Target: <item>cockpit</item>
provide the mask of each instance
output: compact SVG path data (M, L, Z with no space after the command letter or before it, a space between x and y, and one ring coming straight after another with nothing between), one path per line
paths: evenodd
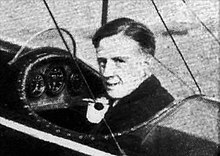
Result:
M66 51L64 49L47 46L33 49L34 50L25 51L23 47L21 49L10 62L10 66L8 72L11 79L12 75L16 78L9 82L14 84L13 90L9 88L7 94L16 95L13 99L1 97L2 100L5 99L10 107L20 109L24 108L34 112L41 117L61 127L65 127L65 128L83 133L89 132L91 124L86 120L87 103L83 99L90 97L92 91L93 96L97 97L105 94L104 86L103 85L100 74L82 61ZM57 34L56 29L46 31L47 38L49 35L53 36ZM5 86L6 88L11 86L7 84L0 84ZM30 41L39 40L39 36ZM74 39L71 43L75 43ZM13 103L17 101L17 105ZM42 43L45 44L45 39ZM49 46L52 43L48 43ZM41 38L42 34L40 34ZM60 43L61 47L62 43Z
M51 28L38 32L34 35L21 46L6 42L0 40L6 48L8 43L11 49L17 53L7 53L4 49L0 49L0 69L2 74L0 76L0 108L1 116L16 123L22 124L30 128L36 129L38 133L43 132L63 139L67 141L62 144L58 141L54 143L74 151L79 149L74 146L70 147L66 144L75 142L103 151L118 155L123 153L123 149L126 153L139 155L139 146L145 149L149 148L154 155L159 148L157 142L161 145L160 154L171 148L175 151L179 150L178 148L184 146L183 153L192 152L198 152L190 148L194 146L196 150L202 147L213 154L218 149L219 143L218 129L219 113L219 101L208 98L198 92L194 82L190 78L187 71L180 60L174 54L175 48L173 48L166 38L173 35L182 44L188 41L189 37L193 36L195 32L189 29L183 24L184 27L175 27L171 31L158 28L157 37L159 38L158 47L158 56L153 60L154 66L153 72L159 75L161 81L174 95L177 100L142 123L119 132L112 132L110 127L106 124L109 130L109 134L98 134L93 129L94 123L89 122L86 116L88 109L88 101L83 100L88 98L93 99L99 97L107 96L103 82L103 78L97 70L91 66L89 61L78 56L81 52L78 48L77 41L71 33L62 27ZM206 85L204 75L199 82L206 89L204 93L216 94L216 88L212 90ZM139 140L135 140L135 135L142 135L144 141L140 144ZM201 68L201 62L195 61L199 71ZM182 79L189 80L187 84L177 75L186 76ZM44 138L27 133L29 135L45 141ZM185 143L183 142L192 139L192 145ZM162 62L169 62L169 66L164 65ZM202 59L201 55L199 53L197 58ZM214 49L210 44L209 50ZM144 1L137 4L141 6ZM82 28L80 33L85 33ZM193 59L189 59L192 65ZM49 139L45 142L53 142ZM195 54L191 54L186 56L189 57ZM175 30L178 28L182 30ZM175 72L170 69L173 68Z

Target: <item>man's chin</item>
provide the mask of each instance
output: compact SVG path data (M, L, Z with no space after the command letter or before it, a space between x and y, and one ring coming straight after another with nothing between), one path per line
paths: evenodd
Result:
M108 96L114 99L119 99L125 97L127 94L124 93L119 91L119 90L114 91L110 90L108 91L107 92Z

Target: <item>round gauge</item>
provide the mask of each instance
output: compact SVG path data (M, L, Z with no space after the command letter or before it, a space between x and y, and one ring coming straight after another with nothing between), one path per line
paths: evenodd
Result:
M31 97L38 97L42 95L45 90L45 83L42 75L41 74L37 74L32 77L31 78L28 85L28 95Z
M50 66L46 72L46 78L47 82L46 85L47 89L47 93L51 95L55 95L59 94L62 90L65 84L65 78L64 69L62 67L58 66Z
M70 85L70 90L75 93L79 92L82 88L83 84L83 81L81 77L78 73L75 72L71 74L70 77L70 83L69 81Z

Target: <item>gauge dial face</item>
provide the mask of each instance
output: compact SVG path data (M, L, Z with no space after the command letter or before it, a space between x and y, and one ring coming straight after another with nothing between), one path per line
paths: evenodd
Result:
M62 67L58 66L50 66L46 72L46 79L47 81L46 85L47 89L47 93L50 95L56 95L60 93L64 87L65 83L65 76L64 69Z
M75 72L71 74L70 77L70 83L69 81L70 85L70 89L73 93L74 94L75 94L81 90L83 86L83 81L80 75L76 72Z
M28 95L31 97L38 97L42 95L44 93L45 89L46 88L44 79L42 75L41 74L37 74L32 77L28 86Z

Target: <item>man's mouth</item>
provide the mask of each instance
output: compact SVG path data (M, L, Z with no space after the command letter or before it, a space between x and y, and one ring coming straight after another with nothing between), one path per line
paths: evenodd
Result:
M106 82L106 86L109 87L113 87L119 84L120 84L120 82L114 83L112 83Z

